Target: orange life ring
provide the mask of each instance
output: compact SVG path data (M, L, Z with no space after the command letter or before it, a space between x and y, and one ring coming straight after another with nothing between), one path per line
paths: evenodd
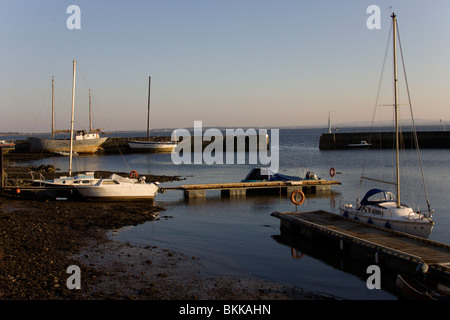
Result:
M335 168L333 167L331 167L329 171L330 176L333 177L335 176L336 172Z
M132 178L138 178L138 174L136 170L132 170L130 173L129 177Z
M301 189L296 189L291 193L291 197L290 198L292 203L296 205L300 205L304 202L306 197L305 196ZM299 194L301 195L301 199L299 200L297 200L297 194Z

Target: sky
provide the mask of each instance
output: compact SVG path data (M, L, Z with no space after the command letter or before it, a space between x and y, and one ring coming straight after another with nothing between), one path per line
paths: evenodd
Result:
M433 121L450 121L450 0L369 0L144 0L39 1L0 0L0 132L49 132L51 128L51 78L55 78L55 120L57 129L68 129L70 124L73 60L77 60L75 111L75 129L88 126L88 90L92 90L93 126L109 131L126 130L146 130L148 79L151 75L151 128L189 128L197 121L202 121L204 127L242 127L279 128L289 126L327 126L329 113L333 123L372 121L381 73L386 93L378 103L392 103L392 62L383 63L390 33L391 11L397 14L402 49L415 118ZM369 29L366 23L373 13L366 13L370 4L380 7L380 29ZM67 21L73 14L66 9L72 4L80 8L80 29L68 29ZM390 119L392 112L389 107L379 107L376 113L380 120Z

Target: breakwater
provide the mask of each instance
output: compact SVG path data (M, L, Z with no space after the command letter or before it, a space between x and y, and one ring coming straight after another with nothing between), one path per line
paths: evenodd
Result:
M371 148L386 149L394 148L395 138L395 132L351 132L349 133L324 133L320 136L319 147L320 150L352 149L367 146L361 142L365 141ZM420 149L421 148L450 148L450 131L418 131L417 136ZM402 132L400 136L400 146L407 149L415 148L414 133L412 132Z

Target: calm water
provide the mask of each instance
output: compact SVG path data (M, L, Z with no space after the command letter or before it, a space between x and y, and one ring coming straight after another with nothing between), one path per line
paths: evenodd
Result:
M219 191L209 191L206 198L186 203L180 190L157 195L156 204L167 209L160 215L172 217L146 223L138 226L125 228L115 234L114 239L144 245L154 245L179 251L200 258L208 274L254 277L338 296L347 299L397 299L395 292L389 284L382 283L382 290L369 290L366 286L365 266L329 257L318 249L310 246L299 248L304 255L299 259L294 259L291 254L291 246L280 241L279 220L270 216L273 211L294 211L295 207L286 196L250 196L232 199L221 198ZM392 150L376 151L357 150L347 151L322 151L318 149L319 138L324 129L280 129L280 173L303 176L305 169L315 172L319 177L330 179L328 172L331 167L337 168L336 180L341 181L342 185L332 187L332 192L321 195L309 195L299 210L326 210L336 213L340 199L355 200L359 186L359 179L365 163L365 174L371 176L383 174L387 180L393 171ZM165 183L161 186L197 183L228 182L239 182L254 165L174 165L169 154L131 154L133 155L87 156L76 157L74 170L137 171L144 174L175 175L186 177L185 181ZM421 153L431 206L434 210L435 226L430 239L450 244L450 211L445 207L450 189L450 149L432 150L423 149ZM417 157L415 151L407 151L401 162L408 168L403 170L406 187L402 195L402 202L425 209L426 205L420 193L418 170L415 164ZM63 170L67 169L68 160L63 158L41 159L37 164L53 164ZM361 198L370 185L363 185ZM409 187L413 188L414 196L408 196Z

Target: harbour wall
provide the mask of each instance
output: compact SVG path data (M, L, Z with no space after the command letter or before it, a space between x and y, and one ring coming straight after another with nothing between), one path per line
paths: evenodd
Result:
M395 132L354 132L352 133L324 133L320 136L319 147L320 150L354 149L356 147L351 145L359 145L362 141L366 141L370 146L370 148L385 149L395 148ZM450 148L450 131L418 131L417 136L420 149L421 148ZM400 136L400 147L407 149L415 148L414 133L412 132L402 132Z

